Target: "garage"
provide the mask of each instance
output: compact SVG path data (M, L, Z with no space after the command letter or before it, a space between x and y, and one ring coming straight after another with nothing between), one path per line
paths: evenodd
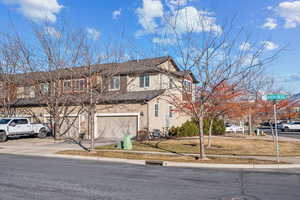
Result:
M113 139L117 139L119 140L123 138L124 134L129 133L132 137L136 136L139 129L139 113L129 113L121 114L115 113L113 114L98 114L96 115L95 124L95 138L97 139L102 138Z
M63 138L77 138L79 136L80 126L80 121L78 116L68 116L63 118L62 119L62 123L60 129L60 133L65 135L60 136ZM46 123L50 123L50 119L49 117L45 117L46 121Z

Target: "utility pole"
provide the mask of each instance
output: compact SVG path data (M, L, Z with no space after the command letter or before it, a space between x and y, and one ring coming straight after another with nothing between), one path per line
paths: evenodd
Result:
M273 103L274 110L275 132L276 151L277 162L279 163L280 161L280 154L278 134L277 117L277 102L280 101L287 99L287 95L285 94L271 94L267 95L267 101L272 101Z

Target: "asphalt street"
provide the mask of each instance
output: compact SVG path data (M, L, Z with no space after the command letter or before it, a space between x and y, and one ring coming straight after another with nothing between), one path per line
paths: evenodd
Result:
M300 133L299 131L295 132L297 131L293 132L284 132L280 130L279 129L278 134L279 136L292 138L299 139L300 139ZM271 129L263 129L263 131L269 135L273 135L271 133Z
M22 200L27 199L34 200L41 199L46 200L50 199L65 200L63 199L78 200L160 200L193 200L197 199L204 200L214 199L219 200L259 199L264 200L293 200L300 199L300 170L267 171L216 169L177 168L154 166L144 166L124 164L79 160L52 158L19 156L13 155L0 155L0 200Z

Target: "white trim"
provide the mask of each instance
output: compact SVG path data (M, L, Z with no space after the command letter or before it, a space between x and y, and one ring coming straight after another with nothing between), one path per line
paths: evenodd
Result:
M118 117L133 116L137 116L137 133L140 129L140 113L96 113L94 117L94 136L97 130L97 117Z

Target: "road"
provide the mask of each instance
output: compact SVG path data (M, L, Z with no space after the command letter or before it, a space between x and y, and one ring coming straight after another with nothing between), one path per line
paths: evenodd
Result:
M292 138L300 139L300 133L299 131L295 132L282 132L280 129L278 132L279 137L280 136ZM271 135L271 129L263 129L263 131L269 135Z
M41 199L46 200L50 199L65 200L136 200L193 200L197 199L204 200L214 199L218 200L237 199L286 200L294 200L300 198L300 170L270 171L237 170L209 169L177 168L154 166L143 166L79 160L53 158L6 155L1 154L0 157L0 199L11 200L16 200L25 199L36 200ZM248 198L241 198L242 195Z

